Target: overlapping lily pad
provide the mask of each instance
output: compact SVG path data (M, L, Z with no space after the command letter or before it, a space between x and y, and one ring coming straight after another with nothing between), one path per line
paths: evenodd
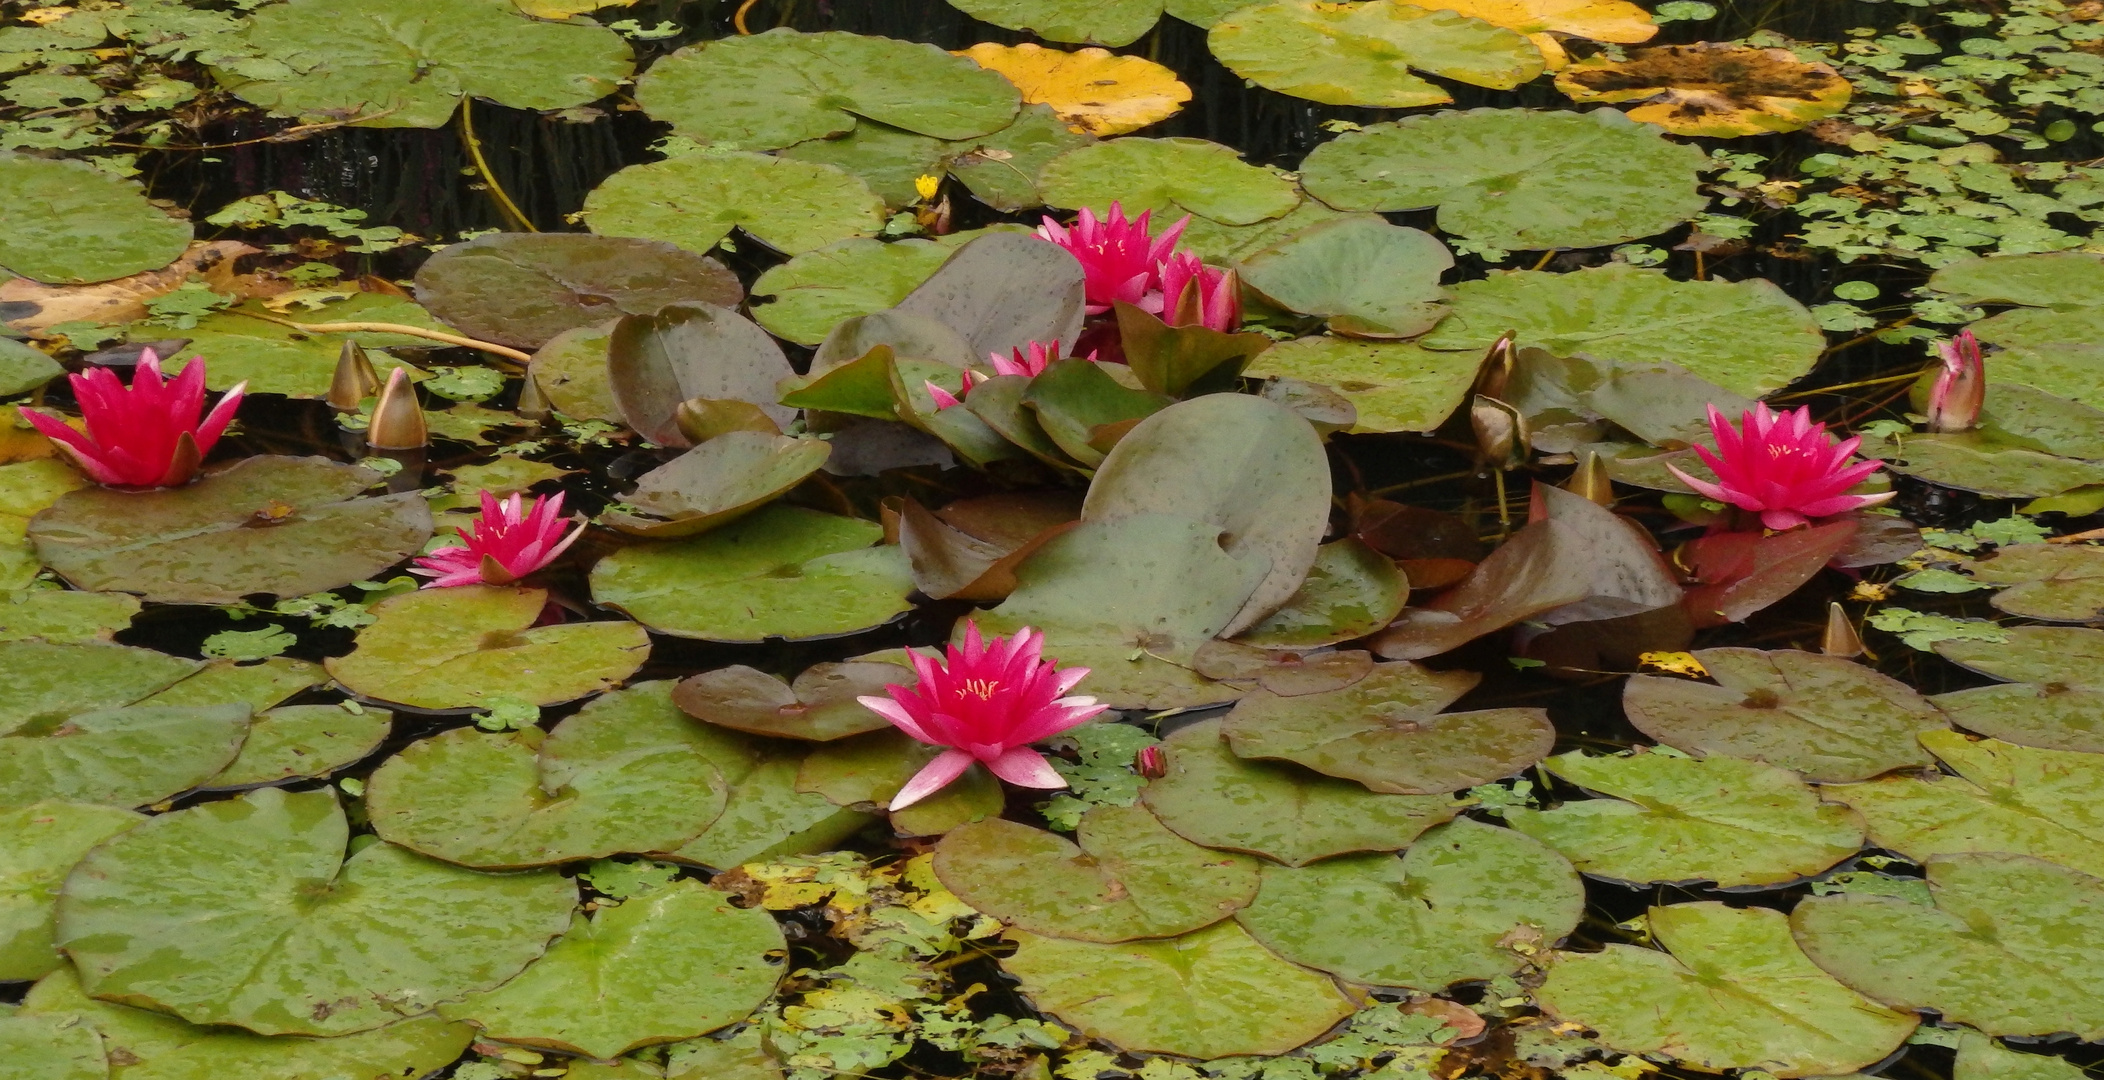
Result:
M2104 958L2104 881L2028 856L2008 854L1955 854L1930 858L1926 871L1935 907L1886 896L1850 894L1807 897L1791 913L1791 927L1800 946L1820 966L1857 991L1898 1009L1934 1009L1949 1021L1966 1024L1990 1035L2043 1035L2069 1031L2088 1041L2104 1036L2104 997L2087 977Z
M1169 14L1198 26L1208 26L1216 16L1240 4L1230 0L1110 0L1100 3L1077 3L1072 0L952 0L953 5L979 20L1015 30L1028 30L1047 40L1115 46L1127 45L1153 28L1166 8Z
M1037 1006L1085 1035L1131 1051L1176 1054L1205 1060L1231 1056L1283 1054L1314 1039L1353 1011L1352 1003L1329 979L1290 964L1269 952L1234 922L1224 922L1177 938L1106 944L1041 937L1019 929L1007 932L1018 951L1000 962Z
M2070 687L2055 683L2017 683L1991 685L1932 696L1929 701L1943 711L1957 727L2020 745L2104 754L2104 688Z
M2047 1054L2023 1053L2005 1048L1989 1037L1967 1032L1960 1035L1953 1071L1954 1080L2076 1080L2085 1075L2079 1067L2063 1058Z
M949 174L965 185L975 199L999 211L1010 212L1044 204L1036 179L1043 166L1062 153L1094 141L1091 137L1071 131L1046 104L1026 104L1007 128L984 137L952 145L954 153L947 161Z
M1994 498L2017 498L2052 495L2080 487L2104 482L2104 463L2076 460L2000 441L1983 431L1913 434L1885 439L1866 439L1860 452L1884 460L1889 471Z
M682 880L574 922L567 934L524 974L497 989L440 1009L443 1016L472 1021L491 1038L610 1059L637 1047L700 1035L744 1018L773 992L783 970L768 954L786 947L782 932L765 909L734 907L726 896L692 880Z
M383 381L397 367L407 368L411 379L422 380L425 373L380 350L425 349L436 346L430 339L395 333L355 333L313 332L269 320L274 319L298 323L385 322L444 332L448 329L411 300L383 293L363 292L310 309L296 308L279 314L253 300L206 316L182 333L191 340L184 358L191 354L208 357L207 386L220 392L246 381L249 391L315 399L325 396L345 341L356 340L367 353ZM131 330L137 340L156 340L168 333L164 326L145 324Z
M51 284L73 284L109 280L165 266L183 255L193 236L190 223L173 218L149 203L137 183L78 161L60 160L0 151L0 268L30 279Z
M1932 762L1915 737L1949 726L1941 712L1907 685L1847 659L1794 651L1722 648L1697 650L1694 654L1716 683L1655 676L1633 676L1625 686L1624 707L1632 724L1649 736L1684 751L1754 759L1793 770L1819 782L1859 781L1896 768L1926 766Z
M1219 719L1183 727L1167 739L1167 773L1142 789L1145 803L1164 824L1186 838L1208 847L1257 853L1294 867L1349 851L1399 851L1427 829L1452 819L1467 804L1446 796L1389 795L1370 792L1365 787L1286 764L1237 757L1225 743Z
M255 716L237 759L207 782L211 788L238 788L297 778L322 776L363 759L377 749L392 730L392 715L379 709L363 709L355 713L337 705L298 705L273 709Z
M1858 851L1864 840L1864 821L1846 807L1828 801L1788 770L1720 755L1698 759L1658 753L1597 757L1574 752L1549 758L1544 765L1559 778L1610 798L1566 802L1546 812L1518 806L1507 810L1506 823L1562 852L1581 872L1629 882L1713 881L1720 887L1778 884L1821 872Z
M1302 196L1292 183L1275 173L1242 161L1232 148L1198 139L1128 137L1074 148L1047 163L1039 173L1038 188L1048 205L1074 208L1091 207L1100 215L1116 200L1130 216L1149 210L1171 222L1186 212L1231 225L1245 225L1282 216L1299 204Z
M257 713L270 709L304 690L327 682L328 678L321 665L278 655L259 662L211 661L177 683L140 700L145 704L195 706L244 703Z
M1716 901L1651 907L1647 925L1668 952L1611 943L1600 953L1559 954L1538 996L1549 1015L1595 1029L1606 1045L1629 1054L1661 1054L1703 1072L1756 1067L1784 1077L1839 1075L1873 1064L1897 1048L1917 1024L1916 1018L1870 1001L1816 967L1792 941L1789 919L1781 912L1760 908L1732 908Z
M1992 558L1969 565L1973 580L2002 588L1990 599L1994 608L2016 616L2054 622L2088 622L2104 616L2104 550L2082 545L2040 543L2007 546L1998 550Z
M607 346L607 377L611 394L624 422L648 439L663 446L684 447L693 445L677 422L678 405L693 398L744 402L757 407L779 427L790 423L796 410L775 404L775 385L794 372L779 346L757 326L733 310L703 303L670 305L649 314L623 317L615 326Z
M1522 34L1451 11L1419 7L1391 0L1342 5L1313 0L1274 0L1234 10L1211 27L1207 43L1215 57L1237 74L1271 90L1328 104L1381 108L1407 108L1452 102L1453 98L1442 88L1409 72L1413 70L1492 90L1509 90L1535 78L1543 71L1543 56Z
M73 714L120 707L139 701L178 682L199 670L199 662L141 648L99 643L65 644L25 640L0 642L0 735L8 735L30 726L56 727Z
M0 981L38 979L65 963L53 944L53 905L66 874L92 847L143 822L145 818L128 810L95 804L46 801L0 812Z
M6 1060L21 1080L107 1080L109 1069L103 1045L94 1029L40 1017L16 1015L11 1012L0 1015L0 1060Z
M1439 284L1440 276L1453 266L1451 252L1429 234L1365 217L1345 217L1304 229L1281 242L1240 261L1241 280L1282 307L1295 312L1326 317L1335 331L1373 338L1409 338L1425 332L1444 316L1448 292Z
M252 593L303 596L372 577L419 550L433 530L429 510L417 492L361 498L359 494L380 479L372 470L318 459L257 455L183 487L142 492L89 488L69 493L33 521L29 531L41 559L79 589L138 593L150 600L173 603L233 603Z
M39 717L0 736L0 808L50 799L132 808L154 803L208 781L235 760L248 731L251 710L244 704L191 707L138 704L125 707Z
M888 309L908 295L949 257L955 246L938 240L914 239L886 242L873 239L847 239L799 255L766 271L754 282L752 293L756 300L751 310L759 324L778 336L802 345L817 345L843 320Z
M1631 119L1660 126L1678 135L1726 137L1793 131L1838 112L1850 101L1851 85L1827 64L1802 60L1783 48L1760 49L1724 42L1705 42L1634 50L1619 61L1602 55L1587 58L1558 73L1556 87L1577 102L1641 102L1628 113Z
M527 371L556 410L572 418L620 423L622 418L610 386L607 359L612 330L619 320L610 321L560 333L536 351Z
M1612 108L1583 113L1488 108L1416 116L1347 133L1313 151L1301 165L1302 179L1308 193L1338 210L1383 212L1438 207L1438 227L1479 244L1511 249L1589 247L1618 243L1660 233L1702 212L1708 201L1695 187L1707 156L1697 147L1667 141L1658 129L1633 122Z
M624 532L660 539L693 536L737 519L795 487L824 464L832 450L827 442L811 437L795 438L754 431L732 431L708 440L639 479L635 491L619 497L625 507L606 514L605 522Z
M599 561L590 573L594 599L620 609L661 633L723 641L757 641L770 636L797 638L832 636L880 626L910 608L911 572L903 552L893 545L870 546L883 538L878 524L776 503L698 538L626 548Z
M1323 545L1300 588L1280 607L1237 637L1243 643L1274 649L1313 648L1366 636L1386 627L1402 609L1408 594L1409 583L1394 561L1351 537Z
M1326 970L1358 983L1438 991L1455 982L1511 974L1526 961L1505 944L1519 936L1551 944L1575 928L1585 905L1579 876L1555 850L1516 832L1461 819L1438 827L1416 840L1401 858L1386 854L1348 855L1300 867L1266 866L1256 902L1235 916L1257 939L1289 960Z
M554 705L616 686L642 666L650 645L642 627L623 621L535 625L548 596L533 588L472 585L407 593L373 607L374 622L360 631L353 652L326 660L327 671L354 694L414 708L440 710L487 706L505 698Z
M128 594L49 589L27 589L8 596L0 595L0 640L40 639L48 642L66 643L110 640L114 633L127 627L140 610L140 600Z
M583 213L591 230L602 235L631 236L670 242L695 253L707 252L737 228L769 247L794 256L841 240L874 234L883 224L884 203L861 179L833 166L745 152L701 152L626 167L603 182L587 196Z
M330 790L291 794L267 787L233 800L208 803L160 817L94 850L70 879L58 906L58 942L72 957L89 994L159 1007L196 1023L233 1023L263 1034L335 1035L367 1030L511 978L569 924L576 886L554 873L490 875L449 866L383 843L367 846L345 860L348 825Z
M2083 627L2043 626L2002 627L2003 640L1992 642L1953 640L1936 642L1935 651L1945 658L1998 680L2082 689L2104 688L2104 631Z
M1062 248L1028 233L989 231L959 246L940 267L895 306L898 313L930 319L954 329L965 341L975 364L991 352L1005 356L1034 342L1074 341L1080 333L1084 309L1084 273L1077 259Z
M694 675L680 681L672 699L687 714L716 725L753 734L823 742L889 727L889 722L855 700L859 695L882 695L887 684L913 685L914 671L900 664L865 659L813 665L788 682L742 664Z
M570 233L498 233L445 248L424 263L416 275L418 299L437 316L470 336L521 348L537 348L564 332L592 326L623 314L650 314L666 304L693 301L734 308L744 297L735 275L715 261L660 241Z
M1428 350L1415 343L1356 340L1331 336L1316 336L1282 342L1254 358L1244 374L1251 377L1285 377L1325 385L1343 395L1358 411L1352 433L1403 431L1428 432L1438 428L1466 396L1480 364L1480 355Z
M889 729L831 742L814 749L804 760L795 777L795 791L821 796L835 805L859 811L882 809L913 776L942 750L911 739L902 732ZM974 764L957 780L927 798L891 814L893 831L905 836L937 836L960 826L999 815L1007 802L1003 785L982 765Z

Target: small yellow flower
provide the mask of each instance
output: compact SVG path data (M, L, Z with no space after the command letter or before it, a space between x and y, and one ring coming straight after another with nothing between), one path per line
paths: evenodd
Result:
M914 182L915 190L922 201L932 200L938 192L941 182L941 177L934 175L928 175L924 174L917 177Z

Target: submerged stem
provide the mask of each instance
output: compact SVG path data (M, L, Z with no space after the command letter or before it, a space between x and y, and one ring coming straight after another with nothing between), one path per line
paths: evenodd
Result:
M472 116L472 96L464 96L461 100L459 116L462 139L476 167L492 197L507 220L527 233L540 231L527 219L501 186L488 165L474 131Z
M472 349L507 359L522 366L532 360L531 354L494 343L410 325L385 322L338 322L304 323L253 312L238 311L233 313L298 330L316 333L388 333L422 338L455 346Z

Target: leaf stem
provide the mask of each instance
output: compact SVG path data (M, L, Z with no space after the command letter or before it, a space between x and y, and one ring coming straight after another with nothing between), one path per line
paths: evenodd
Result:
M388 333L422 338L455 346L468 348L503 358L523 366L532 360L531 354L494 343L410 325L385 322L329 322L307 323L246 311L236 311L232 313L298 330L315 333Z
M504 217L525 232L539 232L506 193L489 167L475 133L472 118L472 96L463 96L459 112L461 135L477 170Z

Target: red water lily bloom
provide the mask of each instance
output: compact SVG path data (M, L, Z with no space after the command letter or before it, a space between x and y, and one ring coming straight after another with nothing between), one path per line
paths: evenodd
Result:
M1055 340L1048 346L1044 343L1033 341L1028 344L1027 351L1020 347L1012 350L1012 358L995 353L988 354L998 375L1016 375L1032 377L1042 373L1060 354L1060 342Z
M1068 250L1081 264L1085 274L1086 311L1091 315L1106 312L1116 300L1134 304L1152 312L1159 312L1161 303L1158 267L1171 256L1190 219L1188 215L1157 237L1149 235L1150 210L1128 222L1120 204L1113 201L1107 218L1098 220L1088 208L1082 209L1074 226L1068 229L1047 216L1037 231L1039 236Z
M425 588L476 584L509 585L551 563L583 534L582 523L564 535L568 520L562 517L563 493L548 497L535 496L530 509L523 509L521 496L517 493L502 501L486 490L480 493L481 514L461 532L462 544L441 547L419 557L410 572L435 578Z
M193 358L174 379L164 381L156 353L146 349L141 355L128 391L111 369L99 367L68 377L87 426L85 436L55 417L25 407L20 413L83 473L100 484L145 487L169 487L188 482L231 422L244 394L245 382L232 388L201 421L206 371L202 358Z
M934 403L938 412L961 405L968 396L971 389L987 377L978 372L967 369L963 374L960 389L954 394L931 380L924 380L924 387Z
M1242 313L1238 279L1227 271L1206 266L1197 256L1178 252L1162 263L1158 271L1163 301L1159 314L1168 325L1200 325L1220 332L1234 332L1241 327ZM1188 308L1184 300L1188 290L1195 293Z
M1810 518L1827 516L1885 502L1894 492L1849 496L1846 491L1873 473L1884 463L1875 459L1847 465L1861 438L1852 437L1837 443L1828 435L1824 424L1812 422L1808 406L1778 414L1758 401L1736 430L1712 404L1707 411L1716 451L1697 445L1694 450L1719 478L1717 484L1696 479L1669 465L1674 474L1705 497L1760 514L1764 526L1778 531L1806 524Z
M944 662L910 653L918 681L916 687L886 686L889 696L861 696L858 700L914 739L945 750L913 776L889 803L894 812L921 800L959 778L974 761L984 763L997 777L1019 786L1049 789L1066 787L1066 781L1030 744L1093 719L1108 708L1085 696L1061 697L1089 673L1086 668L1057 669L1055 661L1042 658L1042 636L1027 626L1010 638L995 637L983 643L975 623L968 621L963 646L949 646Z
M1927 404L1927 427L1932 432L1962 432L1976 425L1984 400L1985 380L1984 363L1978 342L1970 330L1965 330L1950 342L1940 343L1937 347L1944 366L1935 379Z

